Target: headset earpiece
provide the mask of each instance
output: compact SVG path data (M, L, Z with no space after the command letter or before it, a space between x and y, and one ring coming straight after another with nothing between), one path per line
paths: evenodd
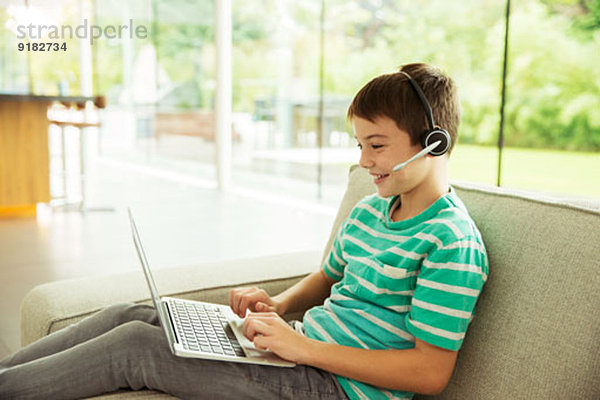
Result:
M427 154L434 156L440 156L446 153L449 149L451 144L451 140L450 136L446 130L437 127L432 130L424 132L422 136L422 143L423 148L424 148L437 141L441 141L441 143Z
M421 143L424 148L431 144L432 144L439 140L441 143L428 154L433 156L440 156L446 153L450 149L451 143L451 138L448 132L441 128L436 126L433 117L433 113L430 105L425 95L420 87L409 74L403 71L398 71L402 74L407 77L409 83L420 100L423 106L426 115L429 128L421 137Z

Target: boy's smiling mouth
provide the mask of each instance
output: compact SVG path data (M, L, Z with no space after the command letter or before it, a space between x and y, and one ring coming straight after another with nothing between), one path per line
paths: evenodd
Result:
M378 185L379 184L385 180L390 174L379 174L371 173L371 174L374 178L374 184Z

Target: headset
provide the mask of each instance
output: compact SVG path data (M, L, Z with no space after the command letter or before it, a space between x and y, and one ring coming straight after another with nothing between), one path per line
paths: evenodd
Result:
M402 74L407 77L409 83L419 98L422 104L426 114L429 127L421 136L421 143L424 149L430 148L428 151L422 155L429 154L433 156L440 156L446 153L450 149L451 143L451 138L448 132L444 129L435 125L432 109L422 90L415 80L407 73L403 71L398 71ZM437 141L441 142L437 146L433 146Z

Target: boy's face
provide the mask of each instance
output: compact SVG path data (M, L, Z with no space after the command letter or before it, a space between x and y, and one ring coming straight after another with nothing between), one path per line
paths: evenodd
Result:
M368 170L372 177L380 196L385 197L404 194L410 192L422 183L428 172L424 158L414 161L398 172L391 172L394 166L407 160L422 149L420 145L412 145L408 133L399 129L394 121L387 117L378 117L374 122L358 117L353 117L352 122L356 139L361 150L360 166Z

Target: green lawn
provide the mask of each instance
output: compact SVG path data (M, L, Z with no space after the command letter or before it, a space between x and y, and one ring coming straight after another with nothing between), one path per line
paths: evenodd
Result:
M600 199L600 153L589 153L545 150L506 148L503 150L502 171L502 186L565 196L593 198ZM454 149L450 159L450 178L454 180L478 182L495 185L498 160L498 148L472 145L459 145Z

